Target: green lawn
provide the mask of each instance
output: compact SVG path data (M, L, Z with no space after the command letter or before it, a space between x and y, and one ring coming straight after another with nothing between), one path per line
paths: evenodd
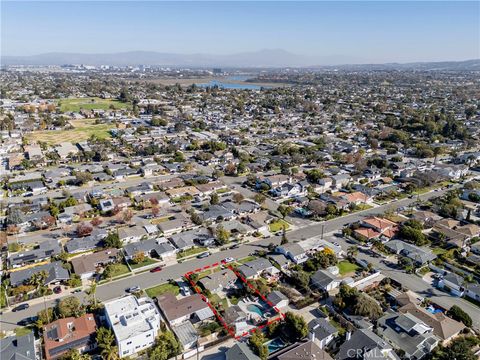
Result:
M269 228L270 232L274 233L283 230L284 227L287 231L290 225L284 220L280 219L278 220L276 220L271 223L270 222Z
M28 334L32 332L33 331L29 328L25 327L18 327L14 330L17 337L23 336Z
M57 102L60 108L60 112L79 112L80 109L89 110L96 109L107 110L112 108L117 109L131 109L131 103L124 103L119 101L115 99L103 99L96 97L92 98L74 98L58 99Z
M158 296L167 292L169 292L175 295L178 295L180 290L178 286L168 283L164 283L166 284L163 284L146 289L145 291L150 298L152 298Z
M248 256L244 258L237 260L238 263L243 264L256 259L256 257L252 255L250 256Z
M432 253L437 256L443 254L447 252L448 251L444 249L439 247L435 247L437 248L432 249Z
M157 263L157 261L153 259L147 257L143 262L137 264L135 263L129 262L130 266L132 269L136 269L153 264Z
M343 277L343 275L355 272L359 267L359 266L355 264L345 260L338 263L339 272Z
M204 252L208 249L207 248L201 247L196 247L189 249L182 251L181 250L178 254L177 252L177 259L180 259L185 257L190 256Z
M111 276L108 277L115 278L115 277L129 273L130 271L127 265L123 264L111 264L107 267L111 270L109 271L111 275ZM105 277L105 272L104 275Z

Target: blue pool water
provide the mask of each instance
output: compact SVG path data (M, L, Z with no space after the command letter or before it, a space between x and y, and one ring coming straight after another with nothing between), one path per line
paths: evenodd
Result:
M287 345L279 338L276 338L267 343L267 346L269 353L272 353L276 351L281 349Z
M444 312L443 311L439 309L436 309L430 306L426 308L427 311L433 314L440 313Z
M248 305L247 304L247 309L250 311L254 312L261 316L263 316L263 312L261 308L259 306L252 304Z

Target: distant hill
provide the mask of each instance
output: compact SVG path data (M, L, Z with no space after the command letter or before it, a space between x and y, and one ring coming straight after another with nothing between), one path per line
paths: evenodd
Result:
M54 52L30 56L1 56L1 65L61 65L65 64L106 65L124 66L129 65L151 65L181 67L228 67L261 68L300 67L334 69L369 70L403 70L407 69L430 70L480 70L480 59L463 61L425 62L408 63L366 64L363 59L340 55L335 55L319 57L312 57L297 55L281 49L265 49L260 51L246 52L228 55L190 54L179 54L148 51L135 51L116 53L90 54ZM328 65L330 64L348 64L346 65Z

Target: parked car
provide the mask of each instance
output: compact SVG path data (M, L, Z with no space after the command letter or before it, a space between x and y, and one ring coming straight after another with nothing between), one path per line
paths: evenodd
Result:
M131 293L135 293L140 291L140 287L138 286L132 286L134 287L130 287L125 290L126 292Z
M231 249L235 249L239 248L239 244L234 244L234 245L229 248Z
M16 312L24 310L29 308L29 304L25 303L23 304L21 304L16 307L12 309L12 312Z
M199 259L208 257L210 254L209 252L205 252L200 254L196 257L198 258L199 258Z
M235 261L235 259L231 257L228 257L226 258L221 261L223 264L230 263Z
M27 326L32 324L36 322L38 318L39 317L33 316L35 317L28 317L21 320L17 322L17 325L22 326Z
M164 268L162 266L158 266L153 268L149 271L152 273L159 272Z

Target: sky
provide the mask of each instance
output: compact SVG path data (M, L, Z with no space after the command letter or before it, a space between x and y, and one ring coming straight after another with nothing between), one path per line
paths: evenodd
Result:
M234 2L178 1L174 2L154 1L67 1L57 2L35 1L1 1L1 55L31 55L52 52L93 53L109 53L139 50L186 54L230 54L268 49L282 49L293 53L318 59L341 58L348 62L399 62L480 59L480 2L444 1L409 2L405 1L317 1L290 1Z

